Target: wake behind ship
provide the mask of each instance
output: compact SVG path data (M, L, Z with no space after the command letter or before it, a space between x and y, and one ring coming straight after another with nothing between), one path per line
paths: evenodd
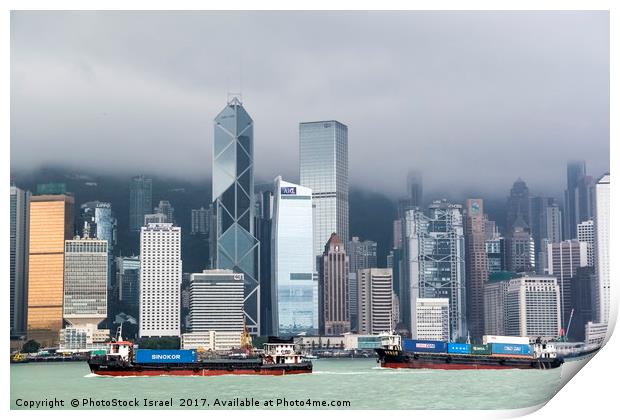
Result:
M398 335L389 334L382 337L382 347L375 349L382 367L391 368L462 370L501 369L553 369L562 365L563 359L558 357L553 345L540 343L530 345L526 338L516 337L503 337L498 340L492 338L483 345L474 345L463 343L450 343L439 341L401 339ZM512 341L507 343L497 341Z
M118 341L110 344L109 351L105 354L91 356L88 362L91 372L97 375L106 376L214 376L235 374L240 375L283 375L311 373L313 367L311 362L303 359L302 355L295 351L295 346L291 340L272 339L264 346L265 350L264 354L259 356L250 352L216 358L201 359L196 350L148 350L138 349L134 351L133 343L126 341Z

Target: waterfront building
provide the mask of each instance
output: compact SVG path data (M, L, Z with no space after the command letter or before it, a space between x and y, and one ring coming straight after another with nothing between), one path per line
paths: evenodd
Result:
M299 144L300 184L312 190L313 197L313 248L315 257L321 254L332 233L337 233L339 237L348 240L349 236L349 206L348 197L349 193L348 172L348 130L347 126L335 120L330 121L304 122L299 124Z
M108 313L108 241L104 240L77 237L73 239L65 241L64 276L64 291L63 318L69 324L76 327L90 325L95 329L102 321L106 320Z
M130 230L134 232L139 232L144 223L144 216L152 212L152 179L148 178L143 175L133 177L130 186L129 219Z
M524 274L522 276L508 281L505 299L505 333L509 336L528 336L532 340L539 338L546 340L555 340L560 334L560 290L555 277Z
M277 335L295 335L301 333L314 334L318 333L318 285L313 276L315 261L313 250L313 214L312 191L308 188L285 181L278 176L275 180L272 234L272 274L277 293L276 305L277 325Z
M190 275L189 294L189 332L196 333L205 333L211 331L224 331L235 332L240 340L244 327L244 315L243 311L244 291L244 281L243 274L227 270L215 269L217 270L205 270L201 273L194 273Z
M63 188L56 190L43 188L37 190L50 192L54 194L33 195L30 200L29 258L28 267L28 298L27 331L28 339L33 339L45 346L54 346L58 344L59 333L63 326L64 255L65 249L65 240L73 238L74 226L74 197L66 193Z
M205 209L203 206L199 209L191 209L191 234L194 235L198 234L201 235L208 235L211 215L210 209Z
M609 330L607 324L601 323L592 322L588 322L585 326L585 345L602 346L606 342L609 334Z
M59 350L64 351L87 351L97 349L106 349L110 336L110 329L98 329L93 325L67 326L60 331L59 340Z
M352 330L357 330L358 326L358 270L377 267L377 243L369 240L361 241L359 237L355 236L348 244L347 249L350 264L349 267L350 271L349 278L349 306L351 313L351 326Z
M162 214L166 217L163 223L175 223L174 216L174 209L168 200L160 200L158 206L154 208L154 213Z
M336 233L333 232L326 244L322 259L320 259L319 290L319 326L321 334L330 335L339 335L350 331L350 317L348 291L349 258L345 251L343 242Z
M595 199L594 220L595 242L595 273L596 277L595 302L598 323L609 324L610 300L610 254L609 250L610 242L610 175L605 173L597 182L594 189Z
M413 339L423 340L446 341L450 341L454 335L450 333L450 311L449 298L412 298L414 307L412 311L412 318L411 335Z
M139 336L180 336L180 293L182 277L181 244L181 228L174 226L170 223L152 223L141 228L140 245L140 301Z
M357 318L359 323L358 328L358 333L363 334L377 334L387 331L391 331L395 326L395 321L393 317L393 299L392 276L392 270L385 268L365 268L358 270L358 300L357 298L358 311Z
M522 218L522 222L529 227L531 222L530 196L528 187L524 181L519 177L514 183L510 191L510 194L507 200L507 209L506 229L509 233L513 228L513 227L519 216Z
M468 329L470 335L475 338L481 338L484 333L484 284L487 282L489 274L486 247L486 227L483 203L483 199L467 199L465 205L465 215L464 222L466 270Z
M29 243L30 192L11 185L10 188L10 293L9 297L10 301L10 333L11 337L19 337L25 334L26 330L28 273Z
M587 245L587 265L590 267L594 267L594 259L595 241L594 220L590 219L582 222L577 225L577 240L580 242L585 242Z
M560 291L560 299L561 327L566 328L571 311L574 307L571 298L572 294L571 289L572 278L576 275L578 268L587 266L587 244L574 239L564 241L557 243L551 243L547 245L547 264L546 273L556 278Z
M256 335L260 333L260 243L255 235L254 155L253 122L238 97L233 97L214 120L212 193L216 224L214 235L215 249L215 269L229 269L242 274L245 282L244 303L245 322L250 333Z
M467 337L466 318L465 245L462 214L462 206L442 200L433 202L429 207L428 217L421 210L410 210L406 212L405 223L404 254L404 264L406 272L403 277L408 283L410 290L409 295L399 295L401 312L409 310L409 314L403 319L411 319L409 328L412 332L415 327L412 317L416 309L416 298L445 298L449 299L450 339L455 340Z

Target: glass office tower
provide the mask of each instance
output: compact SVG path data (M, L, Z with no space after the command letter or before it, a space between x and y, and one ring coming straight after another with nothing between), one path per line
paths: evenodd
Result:
M277 293L276 306L278 335L290 335L304 332L315 335L318 331L318 282L313 279L314 266L312 216L312 191L308 188L287 182L278 177L275 181L274 198L274 208L272 230L272 270L273 282L276 286Z
M254 227L254 218L253 129L253 122L238 97L233 97L215 119L214 127L212 193L216 219L215 239L216 245L216 268L233 270L235 272L244 274L245 288L244 303L245 321L250 334L258 334L260 330L260 319L259 304L260 300L259 275L259 262L260 244L255 236Z
M300 184L312 190L314 231L313 246L314 255L322 255L326 244L332 233L337 233L345 242L349 240L348 170L348 130L347 126L337 121L324 121L300 123Z
M152 213L153 208L152 203L152 179L147 178L143 175L133 177L130 186L130 212L129 216L130 230L134 232L139 232L142 226L144 226L144 215Z

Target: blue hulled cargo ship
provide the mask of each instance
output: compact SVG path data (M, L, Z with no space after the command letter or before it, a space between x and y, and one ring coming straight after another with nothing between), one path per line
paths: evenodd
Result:
M516 337L501 337L505 341L512 341L507 343L485 341L482 345L463 343L452 343L440 341L401 339L399 335L387 334L382 337L381 347L376 349L378 360L382 367L391 368L464 370L471 369L553 369L562 365L563 359L558 357L553 344L540 342L530 345L528 338Z

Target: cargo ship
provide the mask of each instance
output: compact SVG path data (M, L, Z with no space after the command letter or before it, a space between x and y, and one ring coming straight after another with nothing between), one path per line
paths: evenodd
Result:
M197 350L157 350L135 349L132 342L119 340L109 344L109 350L104 354L92 354L88 361L91 372L97 375L104 376L204 376L235 375L283 375L311 373L313 368L312 361L304 360L302 355L296 351L292 339L286 340L271 338L264 346L264 353L258 355L250 348L244 348L242 353L216 358L202 358Z
M563 365L563 358L558 357L553 344L539 342L531 345L526 337L510 337L492 338L485 336L482 345L463 343L454 343L439 341L402 339L399 335L389 334L384 334L381 341L381 347L375 349L381 367L390 368L463 370L508 369L552 369Z

